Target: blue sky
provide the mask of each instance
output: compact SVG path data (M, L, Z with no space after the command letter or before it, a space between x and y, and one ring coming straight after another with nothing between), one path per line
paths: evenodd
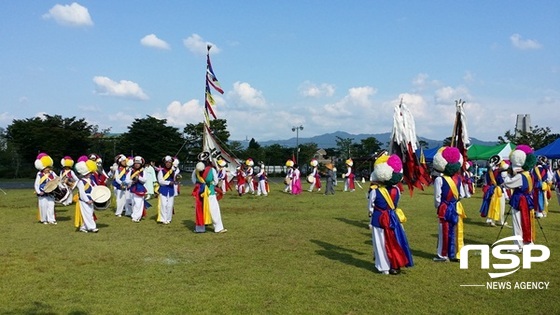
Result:
M167 119L168 123L181 129L187 124L202 121L205 74L205 45L214 44L211 55L214 71L225 91L224 95L213 94L217 103L215 110L219 118L227 119L232 139L256 138L257 142L295 137L292 126L304 125L299 137L308 137L339 130L355 134L391 132L394 106L402 99L415 116L417 135L432 139L442 139L451 135L455 111L455 100L464 99L469 136L490 142L514 127L516 114L530 114L533 125L551 128L553 133L560 133L560 4L556 1L165 1L0 1L0 127L7 127L12 121L47 114L83 118L103 129L110 128L112 132L125 132L132 121L149 115Z

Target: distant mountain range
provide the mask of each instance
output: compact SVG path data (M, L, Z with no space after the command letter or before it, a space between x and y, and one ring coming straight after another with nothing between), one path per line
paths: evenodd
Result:
M364 139L371 137L375 137L386 148L391 136L391 133L372 134L352 134L342 131L337 131L332 133L328 133L312 137L299 137L299 140L295 137L284 140L279 140L259 141L255 139L261 146L269 146L273 144L277 144L286 147L296 147L296 139L300 144L311 143L316 143L318 147L324 149L337 147L336 142L338 136L343 139L352 138L354 143L359 143ZM432 148L441 146L444 140L434 140L418 136L418 140L422 140L428 143L428 148ZM496 145L497 142L479 140L475 138L471 138L471 144L490 145ZM245 145L248 145L248 141L238 141Z

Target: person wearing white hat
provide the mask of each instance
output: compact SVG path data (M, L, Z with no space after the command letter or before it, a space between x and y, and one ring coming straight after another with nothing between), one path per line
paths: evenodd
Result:
M210 159L210 154L207 152L203 152L197 156L199 161L196 165L195 169L192 174L192 181L195 186L192 194L195 199L195 233L204 233L206 230L205 225L213 223L215 233L223 233L227 232L222 223L220 206L218 200L215 188L218 178L216 169L212 165Z
M439 223L438 228L438 237L437 254L432 261L440 262L459 261L460 257L460 251L464 243L463 228L463 219L467 217L459 199L466 197L465 189L462 183L460 172L463 161L460 151L455 147L443 147L438 150L434 157L433 166L436 171L441 172L439 176L434 179L434 203Z
M268 194L268 190L267 177L264 162L261 161L259 164L259 172L255 175L258 180L257 192L257 196L264 195L262 196L267 196Z
M143 168L145 161L141 156L135 156L133 160L133 164L132 168L128 171L127 176L125 182L130 188L130 193L132 197L132 212L131 217L132 221L137 223L146 215L145 210L145 199L146 189L144 185L146 181L145 173Z
M318 192L321 191L321 186L320 175L318 169L318 162L315 158L310 161L310 165L313 167L311 172L308 176L308 181L310 184L310 186L308 190L311 193L316 186Z
M177 183L180 170L173 165L174 159L168 155L163 158L163 167L158 172L157 178L159 185L159 193L158 216L157 221L166 225L170 223L173 215L174 199L176 192L175 186Z
M537 161L534 152L530 146L521 144L516 147L510 154L511 169L510 170L511 174L503 169L501 174L505 187L513 190L509 203L511 208L513 231L513 236L517 236L522 240L514 240L514 242L519 248L512 252L522 252L524 245L533 244L533 233L532 228L535 218L535 209L533 197L533 179L530 172L535 166Z
M34 164L38 171L36 175L34 186L35 193L38 197L39 221L44 224L57 224L55 217L55 213L54 209L55 205L55 200L53 195L45 192L46 184L55 180L59 177L52 171L53 161L51 157L45 153L40 153L37 157Z
M398 207L401 193L397 186L403 177L402 161L398 156L394 155L384 155L376 159L371 177L372 183L368 197L368 210L371 216L372 238L374 253L375 266L378 271L383 274L390 274L397 275L400 271L400 267L413 267L413 260L407 237L401 222L406 221L403 213L400 217L399 214L403 212Z
M218 168L217 173L218 171L218 180L217 187L218 187L222 190L222 194L226 194L226 193L228 186L228 180L227 163L224 159L220 158L216 162Z
M253 167L254 165L254 161L250 158L246 160L245 164L246 164L245 172L246 180L245 178L246 183L246 187L245 192L250 192L251 194L255 194L255 189L253 175L254 175L254 171Z
M123 211L126 211L127 200L127 196L129 193L129 189L126 183L126 178L128 171L127 162L127 158L123 154L119 154L115 159L117 165L113 167L113 182L112 182L115 194L116 200L115 216L120 217L123 215ZM129 209L127 212L131 212Z
M80 157L75 165L75 169L79 173L81 177L77 184L79 200L76 204L75 213L75 219L74 223L78 231L86 233L90 232L97 233L98 231L94 216L94 202L92 197L93 187L97 186L96 182L89 175L97 170L97 166L95 162L84 155Z

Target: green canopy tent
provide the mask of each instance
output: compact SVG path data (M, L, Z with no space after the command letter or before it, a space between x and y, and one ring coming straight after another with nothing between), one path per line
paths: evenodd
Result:
M509 155L511 151L515 148L515 145L511 143L502 144L493 146L480 145L474 144L469 147L468 152L468 156L469 160L487 160L491 157L495 155L499 155L505 160L509 160Z

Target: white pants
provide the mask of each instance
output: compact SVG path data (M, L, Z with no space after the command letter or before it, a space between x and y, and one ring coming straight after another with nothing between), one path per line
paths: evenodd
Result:
M73 200L73 191L72 189L68 187L68 191L69 190L67 198L63 201L62 200L62 205L67 206L71 204L72 204Z
M254 187L253 180L251 180L246 183L247 187L246 192L251 192L249 193L254 194L255 190L254 192Z
M513 235L516 236L520 236L522 239L523 233L521 223L521 214L519 210L515 209L512 208L512 215L513 231ZM523 248L523 244L524 244L522 240L521 241L515 240L514 243L515 244L521 249Z
M376 268L379 272L388 271L390 270L390 263L387 254L385 246L384 231L382 228L377 227L373 227L372 232L372 240L374 253L375 263Z
M223 223L222 223L220 207L216 195L211 195L207 198L209 198L209 208L215 232L218 232L224 229ZM198 232L205 232L205 226L195 226L195 231Z
M115 189L116 207L115 211L115 215L122 215L126 208L127 200L127 190Z
M130 193L131 196L132 194L132 215L131 213L132 220L136 220L137 221L141 220L144 208L144 198L145 197L136 195L137 194Z
M126 216L131 216L133 211L133 195L135 195L131 193L130 190L126 190L125 193L125 205L124 207Z
M438 235L437 252L437 256L443 258L448 258L447 254L445 257L442 253L443 253L443 242L444 240L443 227L441 223L438 223Z
M40 215L40 221L43 222L47 222L52 223L56 221L55 216L54 210L55 204L54 197L50 195L45 195L41 196L38 196L38 203Z
M159 198L161 213L161 222L171 222L172 217L173 213L174 201L174 196L165 196L160 194Z
M266 181L264 180L260 180L258 183L258 188L257 195L261 195L262 193L265 197L268 194L266 188Z
M80 230L84 230L91 231L95 229L96 229L96 223L93 216L94 209L94 205L80 200L79 202L80 204L80 209L83 222L82 227L81 225Z

